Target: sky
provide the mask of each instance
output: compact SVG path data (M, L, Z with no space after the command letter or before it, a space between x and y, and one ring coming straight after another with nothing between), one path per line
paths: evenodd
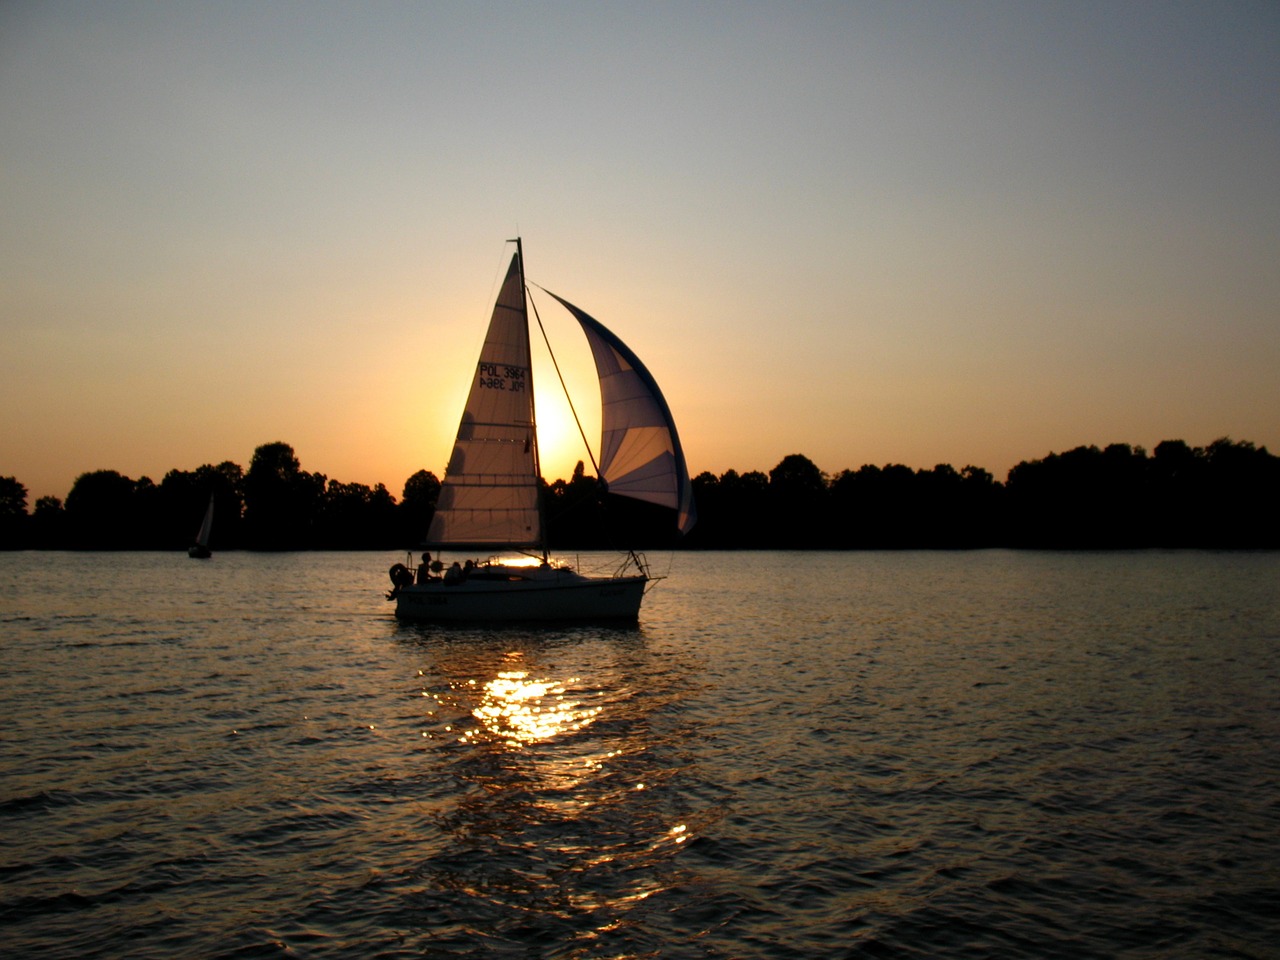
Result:
M37 497L65 497L78 474L108 468L135 478L231 460L247 468L257 445L289 442L306 470L400 492L418 468L442 475L512 237L523 236L528 278L587 310L629 344L655 375L676 418L691 473L763 470L798 452L830 474L868 464L980 466L1002 479L1017 462L1084 445L1248 440L1280 453L1280 4L1258 2L714 2L164 2L4 0L0 23L0 476L15 476ZM545 360L534 362L545 475L566 477L585 450L561 448L573 431ZM589 432L598 420L598 397L584 378L590 355L570 320L544 297L537 302Z

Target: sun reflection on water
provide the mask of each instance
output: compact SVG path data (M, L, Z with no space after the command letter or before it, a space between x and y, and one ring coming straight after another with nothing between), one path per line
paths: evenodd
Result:
M507 654L505 668L482 684L473 678L464 683L468 693L478 698L471 704L470 715L479 725L456 725L459 743L500 742L509 747L517 748L545 742L588 726L601 712L601 707L588 705L570 692L582 679L573 676L562 680L535 676L521 666L519 653ZM444 729L454 733L454 724Z
M442 850L427 871L432 889L462 892L470 908L525 917L554 916L557 930L572 929L573 956L656 956L630 949L648 909L643 903L686 882L689 873L676 863L715 817L690 808L671 786L683 769L678 737L687 729L677 722L674 735L665 729L673 692L636 664L637 650L621 645L529 645L529 649L492 643L454 651L435 671L422 671L428 757L444 766L459 789L436 818Z

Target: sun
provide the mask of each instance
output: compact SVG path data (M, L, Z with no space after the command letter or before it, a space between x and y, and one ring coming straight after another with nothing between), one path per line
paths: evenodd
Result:
M549 390L543 391L539 390L536 395L536 413L540 463L542 475L549 483L559 479L569 480L577 463L583 461L588 474L594 473L590 457L568 403L562 392ZM579 410L579 415L583 416L585 411ZM584 420L584 428L590 429Z
M597 455L600 442L601 410L600 388L593 355L576 322L553 332L552 339L556 344L555 359L545 350L545 340L532 351L533 381L541 474L549 483L559 479L570 480L577 462L582 461L588 476L596 473L587 444ZM574 420L574 410L582 427ZM573 398L571 407L566 391Z

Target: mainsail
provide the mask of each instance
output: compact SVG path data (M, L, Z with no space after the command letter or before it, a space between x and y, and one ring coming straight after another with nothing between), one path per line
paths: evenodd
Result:
M638 357L613 333L582 310L548 290L579 322L590 344L599 376L602 405L602 432L599 472L609 492L665 506L677 511L679 532L687 533L697 520L692 489L674 421L657 383Z
M209 502L200 527L195 539L195 543L203 547L208 547L211 533L211 528L214 510L214 498L211 494Z
M538 473L529 336L521 259L517 250L500 289L427 538L429 547L542 547L542 536L538 499Z

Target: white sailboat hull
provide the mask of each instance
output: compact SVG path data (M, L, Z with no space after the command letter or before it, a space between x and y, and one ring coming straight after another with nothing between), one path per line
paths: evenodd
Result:
M447 584L439 579L402 587L395 593L397 617L408 620L438 622L478 622L636 620L648 580L644 575L592 578L568 570L554 569L535 576L519 579L502 579L492 575L481 575L457 584Z

